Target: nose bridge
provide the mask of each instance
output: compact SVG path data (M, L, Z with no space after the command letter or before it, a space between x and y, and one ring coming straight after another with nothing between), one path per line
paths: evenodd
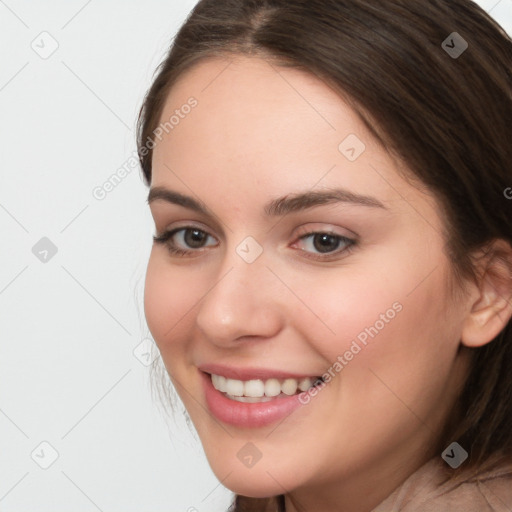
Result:
M217 273L217 277L200 303L196 319L197 325L212 342L223 343L228 343L244 336L253 336L270 337L276 334L280 328L280 321L281 309L278 302L278 296L273 292L272 273L268 270L262 247L253 239L246 239L233 248L229 248Z

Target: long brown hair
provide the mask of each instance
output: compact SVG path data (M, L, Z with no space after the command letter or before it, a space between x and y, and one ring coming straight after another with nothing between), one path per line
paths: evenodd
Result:
M405 163L407 176L433 192L442 207L445 226L446 250L452 264L454 280L463 291L466 279L476 279L476 269L472 254L498 238L512 244L512 201L503 196L512 183L512 41L500 25L471 0L201 0L189 15L159 67L139 113L137 143L144 180L148 186L151 182L151 147L168 93L178 78L201 61L215 56L254 55L271 60L278 65L304 70L317 76L347 100L382 146ZM471 454L464 468L479 466L498 453L512 459L512 327L510 322L493 341L473 351L471 371L456 408L462 414L448 420L442 439L443 447L456 440ZM236 496L232 508L233 512L284 510L283 495L273 498L259 499ZM460 35L467 44L467 48L460 56L449 52Z

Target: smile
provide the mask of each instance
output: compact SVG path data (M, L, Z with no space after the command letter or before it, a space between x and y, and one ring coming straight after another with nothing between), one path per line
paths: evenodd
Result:
M308 402L301 401L301 397L309 392L314 388L326 385L320 377L305 377L295 378L291 377L279 378L272 377L263 379L254 378L247 380L243 380L227 377L218 373L208 373L204 371L199 371L203 386L205 400L209 411L216 419L224 423L241 428L260 428L283 420L295 410L304 406Z
M211 374L211 380L214 388L219 391L225 394L229 399L241 402L252 403L266 402L278 397L291 396L308 390L320 381L323 382L321 377L305 377L300 379L290 378L284 379L270 378L265 380L257 379L244 381L235 379L227 378L221 375Z

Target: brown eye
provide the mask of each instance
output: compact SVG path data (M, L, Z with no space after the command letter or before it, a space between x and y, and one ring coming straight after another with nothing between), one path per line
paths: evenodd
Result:
M205 240L207 240L209 235L203 231L198 229L185 229L183 239L186 245L191 248L201 248Z
M313 245L315 249L322 253L329 252L335 250L339 247L341 240L336 236L328 234L314 234L313 237Z
M164 244L172 255L179 256L192 255L196 253L199 255L204 247L215 245L215 238L206 232L196 227L185 227L183 228L179 228L165 232L160 235L153 237L154 242L160 244ZM208 244L208 238L209 238L214 242Z
M304 246L303 250L313 254L325 254L327 255L338 252L342 252L351 246L355 244L355 241L344 236L332 233L314 232L301 236L299 240L302 241Z

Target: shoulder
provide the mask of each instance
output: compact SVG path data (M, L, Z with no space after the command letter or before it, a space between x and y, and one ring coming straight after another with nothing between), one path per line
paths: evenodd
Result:
M475 470L458 472L454 478L450 479L450 469L440 457L435 457L429 461L415 472L376 508L371 512L510 512L512 508L512 460L503 458L493 458L483 467Z

